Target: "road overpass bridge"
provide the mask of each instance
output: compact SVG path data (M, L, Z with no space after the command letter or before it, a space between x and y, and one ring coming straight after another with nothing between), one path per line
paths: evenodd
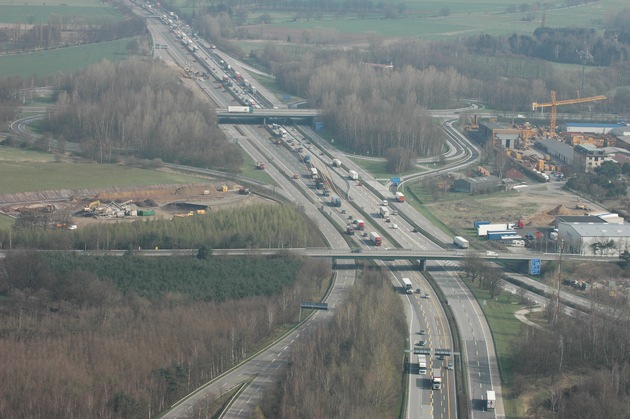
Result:
M320 109L254 109L252 113L230 112L226 109L216 109L217 119L219 123L260 123L268 119L302 121L305 123L311 124L315 118L321 115Z
M497 256L489 255L486 251L444 250L430 251L409 249L377 248L349 250L337 250L325 248L258 248L254 249L212 249L213 256L269 256L283 254L289 254L319 258L329 258L337 260L376 260L393 261L398 260L421 261L425 262L429 260L458 261L471 257L489 261L500 262L529 261L536 259L543 261L554 261L559 259L559 253L537 253L533 252L511 253L497 253ZM197 249L153 249L133 251L134 255L151 257L170 256L196 256ZM618 263L619 259L615 257L605 256L588 256L562 253L562 261L582 261ZM121 256L127 254L128 250L99 250L97 251L70 251L78 254L103 255ZM3 250L0 254L0 258L13 251Z

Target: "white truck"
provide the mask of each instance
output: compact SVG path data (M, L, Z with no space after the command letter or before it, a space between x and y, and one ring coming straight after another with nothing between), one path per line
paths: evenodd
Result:
M371 232L370 235L370 240L374 245L375 246L381 246L382 242L382 238L381 237L378 233L374 232Z
M495 391L487 391L486 394L485 398L486 404L486 410L489 411L494 411L496 407L496 400Z
M383 218L389 218L390 214L389 208L385 206L380 206L379 209L379 215Z
M486 237L489 231L505 231L514 229L514 223L497 223L495 224L485 224L477 226L477 232L478 236L482 237Z
M423 355L418 355L418 362L419 374L426 374L427 370L427 362L426 355L421 354Z
M453 244L458 247L464 249L468 249L469 247L469 241L461 236L455 236L453 240Z
M357 172L354 170L349 170L348 173L349 178L353 180L358 180L359 178L358 172Z
M432 382L432 389L435 390L441 390L442 388L442 373L440 368L435 368L433 369Z
M404 292L408 294L412 294L413 292L413 286L409 278L402 278L403 285L404 289Z
M332 162L332 166L335 167L340 167L341 165L341 161L338 159L333 159Z

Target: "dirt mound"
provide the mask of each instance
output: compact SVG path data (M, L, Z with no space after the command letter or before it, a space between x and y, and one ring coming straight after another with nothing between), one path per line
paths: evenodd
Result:
M526 224L532 226L545 226L554 225L556 216L567 215L582 215L583 211L572 209L560 204L549 210L544 210L537 213L528 218Z
M563 215L575 215L576 211L572 209L568 208L561 204L546 213L549 215L554 215L552 216Z

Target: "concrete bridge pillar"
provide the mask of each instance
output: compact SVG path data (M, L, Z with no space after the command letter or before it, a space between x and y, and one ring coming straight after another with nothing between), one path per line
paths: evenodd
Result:
M426 261L425 259L421 259L417 262L419 262L419 271L425 271L426 269Z

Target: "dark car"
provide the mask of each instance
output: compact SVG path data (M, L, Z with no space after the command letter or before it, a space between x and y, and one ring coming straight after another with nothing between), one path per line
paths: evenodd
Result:
M353 253L362 253L362 249L360 248L355 248L357 249L353 249L352 252Z

